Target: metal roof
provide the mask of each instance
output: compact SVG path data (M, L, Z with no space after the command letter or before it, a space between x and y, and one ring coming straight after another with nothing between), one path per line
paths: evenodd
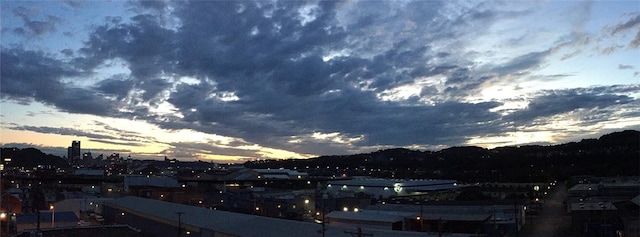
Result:
M404 220L406 218L414 218L416 217L414 213L405 213L382 211L360 211L356 212L348 211L333 211L326 215L327 218L347 220L367 221L374 222L379 222L392 223Z
M320 230L322 229L321 225L313 223L273 218L207 209L198 207L156 200L129 196L106 202L105 205L118 209L125 212L131 212L137 215L146 216L150 218L156 218L163 219L169 223L175 222L177 226L178 218L177 212L182 212L181 219L182 225L186 227L189 226L237 236L250 237L254 236L258 237L303 236L321 236ZM362 232L371 233L375 236L386 236L390 237L399 236L425 236L424 233L401 231L382 230L370 229ZM326 225L326 236L348 237L352 235L344 231L354 231L354 228L349 228Z

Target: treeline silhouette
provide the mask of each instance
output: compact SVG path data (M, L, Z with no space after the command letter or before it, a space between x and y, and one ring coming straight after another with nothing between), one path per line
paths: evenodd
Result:
M2 148L0 153L3 160L11 159L8 163L12 167L18 167L16 168L24 167L27 169L40 166L42 169L63 168L69 168L70 166L67 160L58 156L50 154L46 154L38 149L34 148L25 148L21 149L17 148Z
M585 139L581 141L549 146L533 145L514 147L500 147L491 149L469 146L448 148L438 151L423 151L398 148L383 150L364 154L324 156L308 159L268 160L252 161L243 164L250 168L268 168L275 169L282 168L302 170L314 175L323 176L369 176L385 178L412 179L455 179L462 182L540 182L552 180L565 180L569 177L576 175L617 176L638 176L640 172L640 132L633 130L626 130L605 135L597 139ZM45 154L34 148L1 148L2 159L11 158L10 167L19 167L70 168L66 159L50 154Z
M454 179L464 182L543 182L553 180L564 180L575 175L618 176L638 176L640 169L640 132L633 130L626 130L605 135L597 139L585 139L581 141L549 146L533 145L514 147L501 147L490 149L471 146L449 148L438 151L422 151L399 148L375 151L374 153L337 156L324 156L308 159L266 160L245 162L245 166L252 168L283 168L305 170L313 175L355 176L359 175L386 178L425 179Z

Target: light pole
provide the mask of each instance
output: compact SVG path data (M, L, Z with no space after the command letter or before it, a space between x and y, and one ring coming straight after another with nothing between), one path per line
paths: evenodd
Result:
M53 229L55 226L55 214L54 205L50 205L50 209L52 214L51 216L52 218L51 225Z
M326 192L322 194L322 236L325 237L326 228L325 217L326 208L325 207L325 203L328 198L328 194Z
M179 212L181 211L174 213L178 215L178 226L177 237L180 237L181 235L181 215L186 214L183 212Z

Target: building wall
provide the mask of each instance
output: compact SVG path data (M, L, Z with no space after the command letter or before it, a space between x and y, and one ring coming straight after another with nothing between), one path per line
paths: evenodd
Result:
M20 199L15 197L15 196L9 194L6 194L2 195L2 207L0 208L2 212L7 212L19 214L22 213L22 209L23 201Z

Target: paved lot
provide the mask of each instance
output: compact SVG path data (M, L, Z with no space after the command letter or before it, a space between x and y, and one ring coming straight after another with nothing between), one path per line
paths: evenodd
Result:
M527 223L518 236L531 237L543 237L564 236L568 236L571 219L570 215L567 214L563 202L567 194L567 188L565 183L559 183L545 199L542 207L542 211L539 216L535 216L533 217L527 216Z

